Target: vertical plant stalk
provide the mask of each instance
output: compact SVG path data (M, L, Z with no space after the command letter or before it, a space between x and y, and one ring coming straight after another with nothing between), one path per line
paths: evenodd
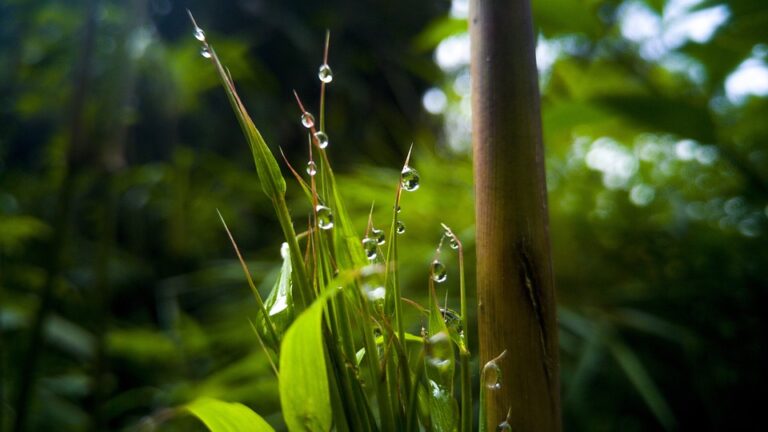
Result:
M503 385L487 395L486 419L489 425L497 425L510 414L510 424L513 430L557 431L561 429L558 360L558 349L554 286L549 244L548 219L537 72L535 61L535 41L529 0L472 0L470 9L473 139L476 200L478 319L480 359L482 364L504 350L509 352L499 365L506 375Z

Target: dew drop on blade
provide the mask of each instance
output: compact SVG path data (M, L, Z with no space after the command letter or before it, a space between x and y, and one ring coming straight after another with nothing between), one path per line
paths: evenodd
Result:
M317 220L318 227L321 229L326 230L333 228L334 224L333 213L332 215L331 209L323 205L320 204L316 206Z
M333 76L332 71L329 65L325 64L324 64L320 66L318 73L318 77L322 83L329 83L333 80Z
M445 332L439 332L427 339L427 360L430 365L438 369L443 370L449 368L453 359L452 356L452 342L449 337Z
M386 240L385 234L383 230L379 229L373 228L371 232L372 236L377 242L378 245L382 245L385 244Z
M311 176L313 176L317 173L317 169L316 165L314 161L310 161L307 163L307 167L306 169L307 173Z
M204 47L206 46L202 47L200 52L202 57L207 58L211 58L212 56L212 54L208 47Z
M312 114L308 112L304 112L301 116L301 122L304 127L308 129L312 128L315 124L315 120Z
M397 234L404 234L406 230L406 226L405 225L402 221L398 220L396 224L396 230Z
M385 298L386 291L384 287L380 286L372 289L368 286L365 293L370 301L375 302L383 301Z
M449 239L450 248L455 250L459 248L459 244L456 238L452 236Z
M438 283L444 282L447 278L447 272L445 267L439 260L435 259L431 265L431 276L434 281Z
M373 237L367 237L362 240L363 248L365 252L366 256L369 260L374 260L377 256L377 239Z
M484 368L482 373L482 377L484 381L484 385L491 390L497 390L501 389L501 371L499 366L494 362L489 362Z
M198 27L196 27L194 32L194 36L198 41L203 42L207 39L205 33L202 28Z
M414 169L406 165L401 172L401 184L403 188L407 191L414 191L418 189L420 185L420 178L418 172Z
M283 242L281 245L280 252L281 256L283 259L287 259L290 255L289 248L289 246L287 242Z
M315 138L318 146L322 149L324 149L328 146L329 142L329 138L327 134L325 132L321 131L317 131L314 135ZM314 118L313 121L314 123Z
M461 316L455 311L447 308L440 308L440 310L447 327L456 330L459 334L463 333L463 328Z

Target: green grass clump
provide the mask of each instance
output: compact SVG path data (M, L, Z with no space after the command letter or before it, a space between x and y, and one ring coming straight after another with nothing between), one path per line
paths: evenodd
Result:
M371 218L362 241L353 228L326 153L328 136L325 127L325 87L332 79L328 58L328 39L320 72L320 105L318 122L295 95L309 139L308 176L307 180L286 162L313 208L306 222L307 230L297 234L285 198L286 184L276 160L239 99L232 80L203 33L195 23L195 35L202 44L202 55L212 61L252 152L262 188L271 201L285 237L281 273L266 301L260 297L232 235L227 230L257 303L258 318L252 325L278 379L282 414L289 431L419 431L471 431L473 426L469 343L463 320L467 316L462 243L447 225L427 275L429 303L426 307L413 304L423 314L426 325L419 334L406 333L398 271L399 202L403 192L418 189L419 175L410 165L410 152L404 164L400 180L395 187L393 210L388 234L374 228ZM273 430L262 418L243 406L204 398L186 406L186 410L199 418L213 431L246 430L240 425L249 424L248 430L264 431ZM460 312L440 308L434 285L445 280L439 253L456 250L459 260Z

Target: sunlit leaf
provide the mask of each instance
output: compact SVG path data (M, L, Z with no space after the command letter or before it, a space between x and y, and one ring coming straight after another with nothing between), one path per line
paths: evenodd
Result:
M323 311L328 298L338 291L330 288L295 320L286 333L281 345L279 390L284 419L290 431L328 431L332 423L332 415L329 386L326 368L326 355L323 341L322 324Z
M274 430L265 420L255 413L249 408L241 404L225 402L210 398L200 398L185 406L184 409L202 421L211 432L270 432Z

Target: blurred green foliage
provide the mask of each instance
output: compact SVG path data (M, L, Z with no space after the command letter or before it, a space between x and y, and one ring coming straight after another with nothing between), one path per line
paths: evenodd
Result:
M191 8L232 73L245 104L273 150L279 145L296 168L305 165L305 142L290 92L294 87L309 106L317 106L316 78L325 28L332 30L331 61L335 77L328 94L329 156L343 173L339 179L358 230L363 231L372 200L375 224L385 226L399 167L410 142L416 142L413 163L423 178L419 192L403 197L402 219L407 226L400 255L405 296L424 299L428 264L444 223L454 228L471 254L473 245L472 170L468 152L466 66L437 67L446 41L459 40L467 25L447 0L370 2L106 0L40 1L1 0L0 9L0 275L0 430L12 430L37 315L48 288L52 301L45 309L29 398L28 430L132 430L164 420L165 409L205 396L248 404L273 425L281 425L276 382L247 322L257 312L216 215L216 208L224 214L264 294L274 284L279 264L279 229L262 193L245 144L212 69L200 56L184 8ZM768 9L762 0L682 2L691 8L675 18L724 7L728 15L708 38L664 39L674 25L672 3L661 0L533 0L540 41L539 54L553 249L560 308L564 418L568 430L752 430L766 383L766 305L768 248L768 99L763 95L736 97L726 91L728 80L747 60L765 64L768 38ZM301 231L308 210L295 183L289 181L288 192L296 228ZM423 109L421 96L431 87L440 89L449 102L436 116ZM630 27L648 25L648 16L662 22L656 36L635 37ZM450 281L456 282L456 263L447 262ZM170 422L166 429L188 430L189 425Z

